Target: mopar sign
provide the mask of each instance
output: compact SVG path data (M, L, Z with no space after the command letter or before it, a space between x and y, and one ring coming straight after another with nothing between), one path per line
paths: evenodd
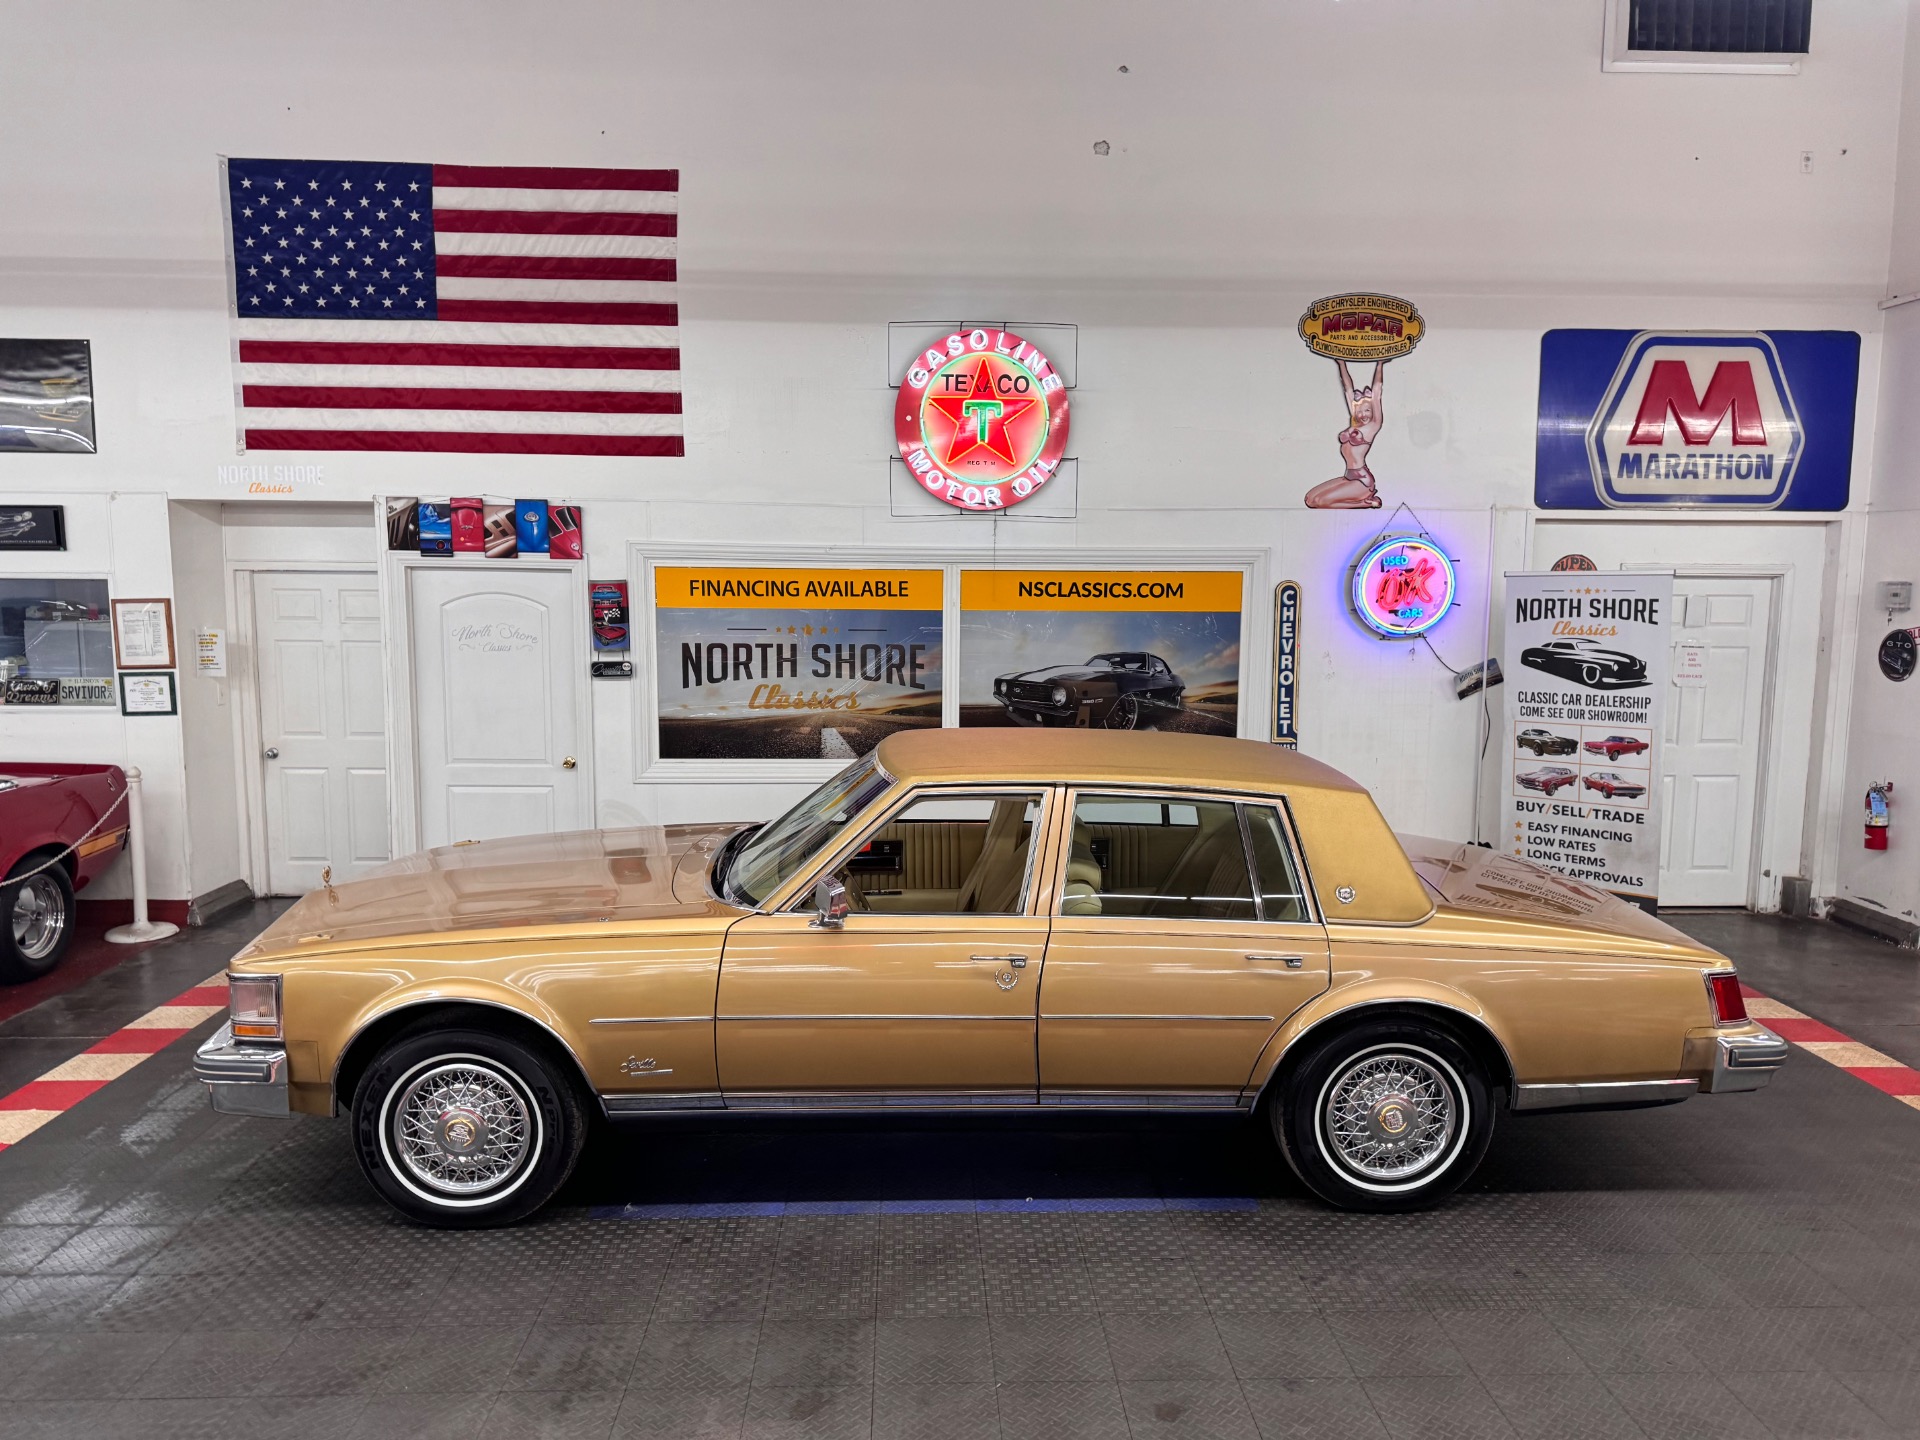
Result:
M1858 364L1858 337L1850 332L1686 332L1562 330L1543 335L1535 501L1542 508L1578 509L1659 507L1836 510L1847 503Z

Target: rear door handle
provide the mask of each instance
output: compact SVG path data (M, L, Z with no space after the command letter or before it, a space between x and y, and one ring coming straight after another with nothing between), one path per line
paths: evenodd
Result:
M1262 963L1282 963L1289 969L1303 969L1306 957L1297 955L1276 955L1250 954L1245 957L1249 962Z
M974 962L1007 964L1016 969L1025 969L1029 958L1023 954L994 955L976 954L970 957Z

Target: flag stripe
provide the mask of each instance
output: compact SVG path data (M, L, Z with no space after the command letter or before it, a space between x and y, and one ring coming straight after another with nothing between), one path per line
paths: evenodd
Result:
M243 363L316 365L461 366L679 370L679 350L671 348L437 344L425 343L360 343L340 341L241 340L239 358Z
M392 388L427 387L545 391L680 392L682 378L677 370L585 368L437 365L265 364L242 363L237 369L242 386L354 386Z
M484 346L500 344L524 346L607 347L626 345L649 349L665 349L678 345L677 329L672 325L614 327L589 324L465 324L444 320L342 320L241 318L234 323L241 341L260 340L373 342L422 342Z
M487 232L619 236L677 236L677 217L671 214L613 213L602 214L525 211L511 212L490 209L436 210L433 217L436 235L451 232Z
M619 169L434 165L433 180L435 188L456 186L669 191L678 191L678 171L673 169Z
M245 435L248 450L340 450L643 456L683 456L684 442L682 436L537 434L499 434L460 432L304 430L246 430Z
M246 429L382 431L421 430L511 434L640 435L679 435L683 429L679 413L622 414L560 411L499 411L451 407L397 410L375 408L246 406L239 412L242 425Z
M676 280L676 261L672 258L652 258L573 255L473 254L444 254L437 255L436 268L440 278L584 280L598 281L613 280L669 282Z
M677 251L677 239L671 235L513 233L504 231L441 231L436 232L435 243L440 274L451 273L446 264L450 256L534 256L672 259Z
M597 214L676 214L678 196L669 192L512 188L434 187L436 218L439 210L486 212L552 212Z
M415 409L568 412L622 414L679 414L682 406L678 392L637 392L444 388L379 388L344 386L245 385L241 399L247 408L384 409Z
M670 304L561 302L442 299L437 313L447 322L546 323L577 325L677 326L677 306Z
M437 290L442 314L449 300L484 300L631 304L635 303L670 304L678 293L672 281L623 279L489 278L441 278Z

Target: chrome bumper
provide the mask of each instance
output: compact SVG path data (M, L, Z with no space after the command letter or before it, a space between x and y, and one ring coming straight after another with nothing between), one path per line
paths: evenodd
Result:
M213 1110L223 1113L274 1117L290 1115L286 1057L284 1046L234 1040L230 1023L224 1024L196 1052L194 1066L196 1077L206 1084Z
M1724 1035L1715 1037L1712 1070L1701 1086L1703 1092L1717 1094L1757 1090L1764 1087L1788 1057L1790 1048L1787 1042L1763 1029L1758 1034Z

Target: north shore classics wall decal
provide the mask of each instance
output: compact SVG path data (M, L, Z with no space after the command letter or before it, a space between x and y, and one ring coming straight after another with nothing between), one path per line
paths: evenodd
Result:
M1303 501L1308 508L1376 509L1382 505L1368 458L1384 421L1385 363L1410 353L1424 336L1425 322L1411 302L1392 296L1354 292L1315 300L1299 321L1299 335L1313 353L1335 361L1348 422L1336 436L1344 473L1311 487ZM1373 365L1368 384L1356 384L1348 362Z

